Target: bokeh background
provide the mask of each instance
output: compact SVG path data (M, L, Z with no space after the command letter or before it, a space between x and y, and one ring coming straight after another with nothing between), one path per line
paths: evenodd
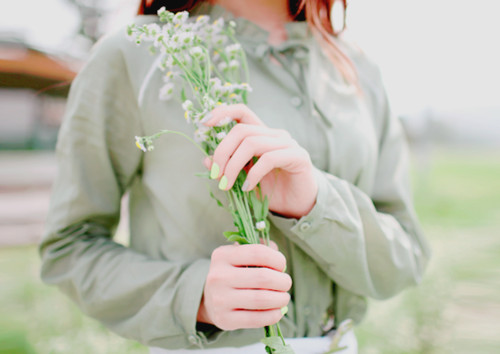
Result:
M377 0L350 0L348 12L348 35L380 65L395 113L401 118L411 145L413 161L412 172L416 209L435 253L422 284L387 301L372 301L368 317L356 330L362 353L500 353L500 343L500 43L499 3L491 0ZM105 33L119 29L132 18L137 4L135 0L26 0L0 1L0 353L146 353L147 349L141 345L118 337L93 320L84 317L76 307L55 289L42 284L38 276L40 263L36 246L42 232L49 201L50 187L56 171L53 149L64 109L68 85L85 60L94 41ZM117 239L126 242L126 226L118 230Z

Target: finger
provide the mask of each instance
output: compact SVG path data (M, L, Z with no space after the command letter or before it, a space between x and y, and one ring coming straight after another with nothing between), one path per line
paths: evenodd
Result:
M237 296L225 299L232 310L265 310L280 309L288 304L290 300L290 295L286 292L280 292L265 290L249 290L245 289L236 291Z
M237 148L226 163L223 170L223 175L226 176L228 182L226 190L231 189L241 170L251 161L253 157L258 157L273 150L280 150L289 147L290 141L274 137L264 136L251 136L245 138Z
M241 143L245 137L264 135L270 135L274 132L268 128L243 124L239 124L234 127L231 130L223 140L219 144L214 152L213 161L217 166L219 172L217 176L213 176L215 179L221 176L226 164L230 157Z
M283 315L280 309L274 309L272 310L257 311L237 310L231 311L228 316L225 327L220 329L227 330L232 330L246 328L259 328L275 324L283 317Z
M228 118L237 122L242 123L254 125L264 125L260 119L256 116L254 112L249 109L246 105L242 104L235 104L231 105L219 106L212 110L210 119L204 123L207 126L216 126L220 122Z
M213 158L213 162L217 164L219 171L217 178L222 174L229 159L244 139L254 136L264 136L280 138L282 141L291 140L288 133L283 130L272 129L262 126L256 126L245 124L239 124L234 127L231 130L227 135L220 143L214 152Z
M278 246L277 245L274 241L270 240L268 246L277 251L279 250ZM259 240L260 244L267 245L265 240L263 238L259 238L261 239Z
M210 169L212 164L212 159L209 157L205 157L203 160L203 165L208 169Z
M223 250L228 252L226 260L230 264L237 267L252 266L270 268L282 272L286 266L286 260L283 254L264 245L256 244L252 244L250 245L240 245L230 249L228 248Z
M286 273L280 272L276 270L267 268L238 268L234 271L230 272L234 276L230 284L231 288L242 289L261 289L279 292L285 292L289 291L292 285L292 278Z
M301 152L297 149L284 149L280 150L276 150L264 153L248 172L246 182L245 180L243 191L249 191L254 189L261 180L263 178L273 170L279 168L285 170L289 173L299 173L306 169L302 165L304 160L300 156Z

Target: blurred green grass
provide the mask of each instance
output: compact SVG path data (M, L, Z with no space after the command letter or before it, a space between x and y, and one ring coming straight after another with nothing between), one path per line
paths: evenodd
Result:
M432 245L433 257L425 278L420 286L406 291L393 299L382 302L372 301L367 319L356 329L361 353L500 353L500 323L499 276L500 260L498 256L500 249L500 157L495 151L447 150L434 151L425 169L415 168L413 175L416 208L425 231ZM25 353L147 353L147 349L140 344L120 338L95 321L87 318L68 300L54 288L43 285L39 279L39 261L35 245L12 248L0 248L0 301L2 308L0 319L0 353L18 354Z

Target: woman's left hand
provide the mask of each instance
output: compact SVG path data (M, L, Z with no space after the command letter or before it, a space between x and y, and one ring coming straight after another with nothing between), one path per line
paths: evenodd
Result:
M263 194L269 196L269 210L287 217L299 218L309 213L315 204L318 188L313 173L313 166L308 153L284 130L268 128L245 104L238 104L227 106L220 106L212 111L212 116L204 125L209 126L215 126L222 120L228 117L238 122L221 142L214 153L213 158L208 167L212 170L212 176L221 180L220 186L225 190L229 190L233 185L238 175L242 169L247 170L247 178L243 186L243 191L249 191L255 188L259 182ZM260 157L255 164L250 163L254 157Z

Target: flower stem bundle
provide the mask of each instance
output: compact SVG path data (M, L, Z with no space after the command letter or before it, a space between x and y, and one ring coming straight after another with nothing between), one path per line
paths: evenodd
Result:
M128 37L136 43L151 42L150 51L160 56L159 67L163 80L163 85L159 93L159 100L169 100L179 91L186 121L195 127L193 139L180 132L164 130L150 136L136 137L136 146L145 152L154 150L154 140L167 133L179 134L190 140L207 156L212 156L218 145L237 123L228 118L221 121L216 127L208 127L203 124L210 118L210 112L218 106L242 103L246 105L248 93L251 92L248 67L245 54L241 46L236 40L234 34L235 23L231 21L227 26L222 18L212 21L205 14L192 20L187 12L172 13L162 8L157 12L162 25L154 23L141 26L133 25L128 26ZM228 231L223 234L229 241L241 244L257 244L263 242L268 245L270 241L268 214L268 198L262 195L259 185L255 190L244 192L242 188L247 176L243 169L238 176L232 188L226 192L227 205L216 199L217 203L227 209L232 215L236 231ZM266 347L267 353L294 353L284 341L279 324L264 328L266 337L262 340ZM178 87L179 80L183 84L182 88Z

